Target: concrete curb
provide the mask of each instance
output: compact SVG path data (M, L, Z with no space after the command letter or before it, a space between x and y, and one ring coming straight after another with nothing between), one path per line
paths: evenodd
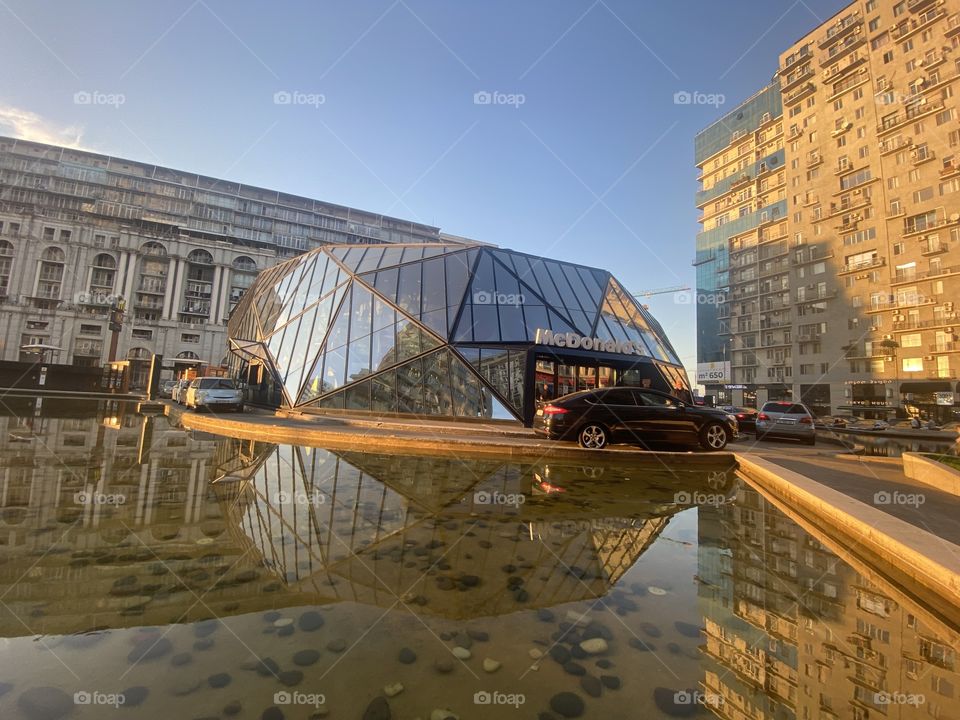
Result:
M624 447L614 447L601 450L585 450L574 445L545 440L510 440L505 438L457 436L447 433L442 437L429 437L422 428L419 432L396 431L387 426L364 433L355 428L325 429L315 423L263 417L259 420L226 418L222 416L184 412L176 419L185 428L246 439L377 453L452 456L483 456L525 461L572 460L595 464L629 461L645 465L692 468L731 469L736 462L733 452L696 453L692 452L653 452Z
M960 607L960 547L800 474L763 459L736 454L740 471L786 507L800 514L832 536L842 535L850 551L863 555L855 549L859 546L881 562L890 563L890 558L896 558L896 566L890 565L885 575L918 583L953 605L954 609Z
M902 456L904 474L909 478L930 486L940 491L960 497L960 472L944 464L931 459L920 453L906 452Z

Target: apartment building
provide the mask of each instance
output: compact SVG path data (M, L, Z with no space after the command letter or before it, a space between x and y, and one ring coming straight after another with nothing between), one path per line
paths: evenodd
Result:
M109 312L120 301L126 306L115 359L130 359L132 386L143 386L152 354L163 354L165 367L181 370L202 363L220 364L226 354L226 320L241 295L262 269L327 243L439 242L438 228L234 182L90 152L0 137L0 350L0 360L35 359L21 349L26 345L47 345L45 360L98 367L110 359Z
M702 186L696 197L703 227L696 240L698 380L724 399L730 385L740 385L737 402L744 402L743 395L755 395L756 387L770 388L769 397L779 397L787 391L783 383L792 379L790 347L792 318L789 299L780 287L781 276L772 273L771 268L782 268L787 240L787 208L781 94L778 81L769 85L697 135L695 150ZM775 339L777 352L768 357L761 351L761 330L772 348Z
M752 305L738 306L737 292L756 301L755 323L728 322L731 351L752 344L761 351L732 358L730 381L711 388L734 402L786 397L802 399L820 413L841 412L884 417L902 408L949 420L958 397L957 377L960 368L960 182L960 127L957 122L960 66L960 0L863 0L852 4L784 50L776 73L780 84L786 172L786 233L758 240L756 250L744 249L742 276L756 276L739 286L731 271L728 304L732 319L738 310L753 311ZM765 315L765 300L771 296L784 303L782 316ZM777 350L784 338L772 324L789 316L789 344ZM729 154L741 139L732 137L724 151ZM782 255L764 249L782 241ZM716 157L704 158L701 168L710 168ZM704 210L704 223L718 221Z

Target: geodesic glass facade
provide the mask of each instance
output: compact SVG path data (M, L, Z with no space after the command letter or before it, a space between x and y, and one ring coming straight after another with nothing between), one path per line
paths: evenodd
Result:
M689 389L680 361L656 320L606 271L485 246L434 244L420 245L325 246L262 272L240 301L227 324L234 374L249 382L257 368L255 384L269 388L273 404L287 407L478 418L502 417L530 421L533 412L535 367L547 360L583 364L592 357L628 377L639 372L653 387ZM567 339L547 347L542 338L558 336Z

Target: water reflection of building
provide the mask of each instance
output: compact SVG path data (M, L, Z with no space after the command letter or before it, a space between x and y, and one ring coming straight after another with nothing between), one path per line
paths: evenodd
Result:
M743 487L735 504L700 509L699 594L705 629L702 690L708 706L718 717L735 719L892 718L960 718L956 659L957 635L901 593L875 576L867 577L843 561L749 487ZM887 692L894 702L883 703Z
M274 445L187 433L158 418L138 416L124 403L31 401L9 405L0 419L0 636L73 633L93 628L149 625L250 612L260 609L349 600L390 607L405 593L425 606L423 611L466 618L603 596L659 535L677 509L674 486L654 484L635 499L611 491L607 506L597 496L589 509L579 500L532 491L532 468L498 460L461 461L448 458L383 456ZM588 470L595 489L601 469L553 465L538 469L557 489L566 483L574 495ZM522 580L523 594L505 587L509 575ZM472 592L448 591L468 575ZM517 564L510 575L502 569L505 563ZM434 574L423 572L440 558Z
M83 629L102 624L141 624L157 607L156 620L170 621L169 605L152 601L194 597L191 591L208 589L207 577L236 560L232 547L217 548L222 557L210 559L208 543L223 534L226 527L208 481L213 478L214 437L193 436L169 425L165 418L138 416L127 403L6 398L0 416L0 540L0 590L6 606L0 610L1 635Z
M578 506L555 502L535 508L518 501L511 506L509 498L530 495L530 467L496 460L465 461L450 458L385 456L263 444L261 457L247 468L226 473L218 482L220 496L228 500L231 531L239 544L263 558L264 565L292 589L328 597L392 606L399 596L417 597L426 612L468 618L603 596L661 533L677 507L653 497L642 510L631 506L631 517L592 518ZM511 573L522 580L523 600L505 590L503 564L520 555L525 559ZM449 592L464 574L470 574L472 593Z

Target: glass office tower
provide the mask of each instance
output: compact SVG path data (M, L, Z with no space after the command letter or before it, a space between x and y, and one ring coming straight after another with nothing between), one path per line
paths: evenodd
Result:
M485 246L435 244L326 246L262 272L243 298L227 324L232 372L246 384L249 401L291 408L475 418L504 418L531 423L537 402L578 390L621 384L653 387L688 397L689 389L684 369L659 324L609 272Z

